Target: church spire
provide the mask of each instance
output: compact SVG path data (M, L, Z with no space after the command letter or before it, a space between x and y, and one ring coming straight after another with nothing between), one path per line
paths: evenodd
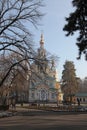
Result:
M40 45L42 48L44 44L44 39L43 34L41 34Z

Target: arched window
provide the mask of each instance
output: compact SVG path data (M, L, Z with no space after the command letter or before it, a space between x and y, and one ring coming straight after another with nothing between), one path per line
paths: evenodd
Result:
M83 98L83 102L85 102L85 98Z

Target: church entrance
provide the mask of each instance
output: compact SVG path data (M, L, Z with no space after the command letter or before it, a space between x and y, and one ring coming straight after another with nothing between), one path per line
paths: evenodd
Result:
M48 97L47 90L43 89L41 89L39 95L40 93L39 98L39 100L42 101L47 101L48 99Z

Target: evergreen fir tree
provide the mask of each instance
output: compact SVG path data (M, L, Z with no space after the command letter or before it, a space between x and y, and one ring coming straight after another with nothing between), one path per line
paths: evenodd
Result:
M66 61L64 67L64 69L62 73L62 89L64 93L65 98L66 97L70 97L70 98L74 96L75 96L75 95L78 90L78 86L77 77L76 78L74 63L70 61Z
M79 36L77 37L77 41L76 45L78 46L79 50L79 57L76 59L80 59L83 51L84 55L85 53L85 58L87 61L87 0L73 0L72 3L73 7L75 7L75 11L70 14L68 18L66 18L67 23L64 27L63 30L66 31L67 31L66 37L67 36L72 35L77 31L79 32Z

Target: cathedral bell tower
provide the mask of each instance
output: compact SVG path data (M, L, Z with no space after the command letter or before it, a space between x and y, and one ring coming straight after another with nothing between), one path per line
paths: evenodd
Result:
M46 50L44 48L44 39L43 34L41 34L40 41L40 47L38 49L38 56L39 60L41 60L40 66L39 64L38 66L40 73L41 71L43 71L41 72L46 71L47 64L46 55Z
M38 54L39 58L44 59L46 56L46 50L44 48L44 38L42 33L41 35L40 44L40 48L38 50Z
M44 48L44 39L43 34L41 34L40 45L41 48Z

